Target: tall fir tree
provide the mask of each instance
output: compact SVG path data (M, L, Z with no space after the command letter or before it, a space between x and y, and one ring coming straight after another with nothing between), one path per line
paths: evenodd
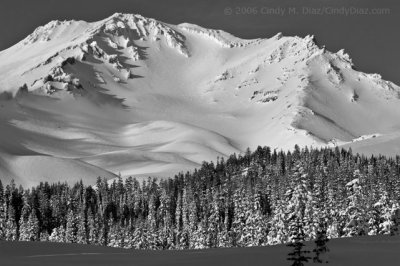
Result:
M329 240L327 236L327 227L326 222L322 219L320 219L317 235L315 242L315 247L313 250L314 255L313 260L314 263L324 263L324 262L328 263L328 261L323 259L324 254L326 254L329 250L328 246L327 248L327 242L328 244Z
M302 266L306 265L304 263L309 261L312 258L306 255L310 253L310 251L304 249L305 246L304 241L305 237L302 223L301 218L297 217L293 217L290 224L291 235L290 237L291 241L287 246L293 248L292 252L288 253L289 258L288 256L287 260L294 262L290 265L295 266Z
M71 209L68 213L66 226L65 231L65 242L68 243L77 243L77 239L78 227L79 221L77 217Z

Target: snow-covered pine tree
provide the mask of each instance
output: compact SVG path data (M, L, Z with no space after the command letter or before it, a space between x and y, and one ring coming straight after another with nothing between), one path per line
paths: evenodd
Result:
M317 236L315 242L316 247L313 250L314 254L313 261L315 263L323 263L324 261L322 257L325 253L329 251L328 246L327 248L327 243L329 240L327 237L327 230L326 232L327 225L324 219L320 218L319 226L317 232ZM325 261L326 263L329 261Z
M42 242L47 242L51 241L49 239L50 236L48 232L47 231L46 229L44 232L43 230L40 234L40 236L39 241Z
M38 241L39 239L39 222L36 215L34 210L30 211L26 210L24 211L29 212L28 217L28 219L23 219L20 225L20 236L19 240L24 241ZM28 206L27 209L29 208Z
M286 198L279 200L273 210L273 215L271 219L268 223L268 228L267 243L270 245L274 245L284 243L288 241L289 236L288 234L289 230L288 219L289 221L288 215L289 215L286 211L286 205L287 203Z
M6 202L6 219L7 219L5 227L5 239L9 241L15 241L19 239L19 222L24 202L22 194L24 192L21 186L20 189L17 189L14 180L11 180L10 185L6 186L5 194Z
M78 222L78 219L72 210L68 211L67 220L65 232L65 242L68 243L77 243Z
M202 219L199 223L196 230L193 233L193 249L206 249L207 247L207 229L206 220L204 219Z
M290 238L291 240L289 244L287 244L288 247L292 247L293 251L288 254L288 256L287 260L293 261L292 266L304 266L304 263L310 261L308 260L312 258L306 255L311 252L304 250L305 243L304 245L305 234L304 236L303 224L300 217L292 217L291 221L290 222L290 229L291 233Z
M346 225L344 229L345 236L351 236L364 235L368 233L367 207L363 194L361 193L362 189L360 185L360 180L361 174L357 169L354 174L356 178L346 184L346 186L348 193L348 207L344 210L343 215L346 219Z
M125 227L124 230L124 248L129 249L133 249L134 247L134 237L133 232L134 234L133 227Z
M0 179L0 241L5 239L5 233L6 217L5 202L4 189L3 184Z
M65 242L65 229L61 224L59 227L55 227L52 231L52 232L49 237L49 241L52 242L57 242L61 243Z
M314 183L311 196L306 208L306 215L307 223L309 228L308 231L311 231L310 239L315 239L317 231L320 226L321 219L327 224L330 211L334 208L331 201L328 200L329 196L327 182L327 169L322 162L318 162L322 165L317 166L317 173L314 179Z
M28 193L25 192L23 196L23 205L19 222L19 240L26 241L30 241L28 221L30 214L32 211L32 209L30 205L29 206L28 197L29 197Z
M285 199L281 202L280 207L275 213L272 222L277 224L271 224L269 239L279 243L279 241L286 242L291 241L291 237L289 225L288 223L294 219L294 217L300 221L303 232L305 229L305 222L314 218L312 217L306 220L306 210L308 211L307 215L314 215L311 204L312 204L311 198L311 194L308 188L307 179L307 175L301 165L297 164L294 168L290 181L290 186L285 195ZM308 234L313 233L309 230Z
M129 241L129 246L133 249L140 249L141 247L141 242L140 244L141 238L141 234L142 229L139 227L142 225L139 225L135 226L133 231L131 233Z
M192 248L193 244L196 240L195 237L194 232L196 232L198 221L197 212L197 208L192 189L188 188L186 195L186 198L184 204L184 210L187 214L187 220L185 224L184 230L188 236L188 248Z
M247 231L246 227L246 223L250 215L252 215L253 205L253 200L251 196L251 193L247 193L245 189L245 185L241 184L242 188L238 188L235 192L233 197L234 205L234 213L232 225L232 229L235 237L234 245L241 247L244 247L248 245L248 242L252 240L253 236L250 235L251 230L254 229L254 225L253 221L249 222Z
M89 243L88 238L87 223L85 215L85 212L82 210L77 218L77 228L76 237L77 243L82 244L87 244Z
M232 224L234 216L234 211L233 188L233 183L231 177L228 176L222 183L222 196L224 208L224 217L223 224L221 230L219 234L219 239L220 247L232 247L235 241L234 238L234 234L232 231ZM230 169L228 166L224 169Z
M230 206L232 203L230 199L229 190L227 187L228 186L225 182L223 185L223 194L224 214L224 220L222 224L221 225L221 229L218 235L219 243L219 247L231 247L232 245L231 232L229 229L230 223L230 211L231 207Z
M94 214L90 214L88 217L88 242L93 245L100 245L99 238L101 230L101 223L98 221L100 220L97 214L93 215Z
M207 230L207 246L210 248L218 247L219 243L218 235L220 230L220 218L219 216L221 204L219 201L220 200L219 191L218 189L213 188L211 191L213 199L211 200L209 208L210 210L210 214L207 219L208 219L207 224L208 225Z
M374 204L371 213L370 218L368 222L369 230L368 234L370 235L383 234L392 235L396 234L398 230L398 226L396 222L396 215L399 211L400 207L396 201L389 199L387 192L382 192L381 198Z
M245 223L243 235L245 235L247 242L246 246L259 246L264 244L267 242L266 229L266 221L263 216L261 212L260 202L260 198L258 193L254 193L252 199L251 206L249 206L248 211L247 219Z
M325 213L325 210L321 207L320 207L318 202L314 195L308 191L307 191L305 204L303 221L306 240L311 240L316 239L319 225L319 219L323 217Z
M148 209L149 209L147 217L146 226L148 230L148 239L147 237L148 243L148 248L154 250L158 249L160 245L160 242L158 236L157 219L156 215L157 213L156 204L156 200L155 195L154 195L149 198L148 203Z
M182 194L180 191L177 196L176 202L175 219L175 233L176 239L175 244L177 248L177 249L181 249L184 244L181 243L182 239L182 229L183 225L182 204L183 206L182 198Z
M169 196L166 191L167 190L163 190L161 191L160 202L160 206L158 209L158 217L160 217L160 227L159 231L160 237L159 236L160 242L161 242L164 249L171 249L173 245L173 229L172 231L173 226L171 212L170 213L171 205L171 200Z
M14 208L11 206L10 205L9 210L8 218L5 224L5 231L4 229L5 240L10 241L14 241L18 240L18 230L15 212Z
M139 249L149 249L150 245L149 244L149 233L148 228L146 224L146 222L144 222L142 226L142 228L138 228L137 232L139 233L139 238L137 242L136 242L138 250Z
M119 238L120 237L119 226L112 220L114 219L109 219L108 224L109 231L108 232L108 241L107 246L112 247L121 247L121 242Z

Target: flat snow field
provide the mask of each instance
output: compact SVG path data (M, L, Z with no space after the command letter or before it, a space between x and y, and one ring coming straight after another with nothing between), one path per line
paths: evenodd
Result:
M133 266L140 265L178 265L209 266L216 265L243 266L272 265L270 266L291 265L291 262L286 260L287 256L291 249L283 245L265 247L213 249L203 250L165 251L155 251L129 250L85 245L38 242L8 242L0 241L0 265L4 266L9 265L28 265L32 266L55 265L59 266L66 265L116 265L129 265ZM374 236L368 237L345 238L332 240L328 243L330 251L326 257L330 265L354 266L359 265L399 265L400 259L400 236ZM307 243L307 249L311 250L314 243ZM307 265L315 264L310 261Z

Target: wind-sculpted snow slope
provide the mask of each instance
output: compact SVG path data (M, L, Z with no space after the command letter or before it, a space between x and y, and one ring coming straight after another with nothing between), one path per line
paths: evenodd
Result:
M110 178L116 174L142 176L167 176L199 166L203 160L211 160L260 145L268 145L274 148L291 149L295 144L319 146L333 145L353 145L356 150L373 137L383 143L391 136L398 136L400 131L399 87L382 79L378 74L365 74L354 70L349 56L342 51L332 53L316 45L312 36L301 37L285 37L279 34L268 39L243 40L220 30L211 30L187 23L174 26L141 16L118 13L102 21L90 23L79 21L53 21L39 28L16 45L0 53L0 86L1 152L0 171L3 179L17 178L19 182L32 184L42 179L73 180L83 178L85 182L92 182L98 175ZM374 145L374 152L385 153L384 145Z

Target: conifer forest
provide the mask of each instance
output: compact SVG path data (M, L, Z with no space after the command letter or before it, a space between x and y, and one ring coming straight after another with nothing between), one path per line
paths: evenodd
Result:
M44 182L33 188L24 188L13 182L6 184L0 183L0 239L16 241L44 241L88 244L137 249L199 249L221 247L237 247L260 246L291 243L296 249L296 243L310 240L323 242L327 239L362 235L397 234L400 223L400 157L373 156L369 157L353 154L351 150L322 148L300 148L296 146L292 152L274 151L267 147L259 147L254 151L219 159L215 162L205 162L193 172L179 173L172 178L139 180L131 177L124 180L120 177L111 183L100 177L94 185L85 185L81 182L71 185L64 183L49 184ZM325 247L321 246L315 252L324 252Z

